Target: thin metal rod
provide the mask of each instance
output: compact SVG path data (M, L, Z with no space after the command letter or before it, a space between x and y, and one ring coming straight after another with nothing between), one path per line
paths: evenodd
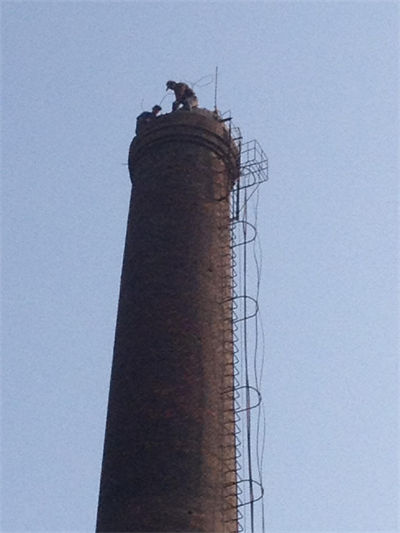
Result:
M214 103L214 110L217 111L217 97L218 79L218 66L216 66L215 75L215 86Z

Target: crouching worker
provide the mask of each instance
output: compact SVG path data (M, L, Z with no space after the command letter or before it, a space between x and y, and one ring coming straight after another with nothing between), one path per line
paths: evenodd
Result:
M145 125L150 123L156 119L158 114L161 110L162 108L158 105L153 106L153 107L151 112L147 111L145 111L138 116L136 120L136 134L137 136Z
M173 90L175 94L175 101L172 107L172 111L176 111L182 104L183 109L191 111L190 110L198 106L198 101L197 97L192 89L186 84L181 82L177 83L171 80L166 83L166 90Z

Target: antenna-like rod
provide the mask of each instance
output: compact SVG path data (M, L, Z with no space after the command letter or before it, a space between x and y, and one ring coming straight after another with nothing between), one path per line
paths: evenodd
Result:
M218 78L218 66L216 66L215 73L215 87L214 104L214 110L217 111L217 96Z

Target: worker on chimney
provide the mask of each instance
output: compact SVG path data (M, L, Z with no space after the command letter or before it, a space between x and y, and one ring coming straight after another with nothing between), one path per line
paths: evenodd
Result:
M158 105L153 106L153 107L151 112L147 111L145 111L138 116L136 120L136 134L137 136L145 125L150 123L156 119L158 114L161 110L162 108Z
M182 105L182 109L189 110L198 106L198 101L197 97L192 89L186 84L182 82L176 82L171 80L166 83L166 90L174 90L176 100L173 104L172 109L173 113L175 111Z

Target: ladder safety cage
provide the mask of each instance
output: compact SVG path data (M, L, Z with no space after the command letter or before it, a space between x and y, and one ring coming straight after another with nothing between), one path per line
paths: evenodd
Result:
M248 266L250 254L246 251L257 239L257 224L248 220L248 203L261 184L268 180L268 160L258 141L254 140L243 143L240 129L233 125L229 111L221 115L221 121L228 123L230 139L236 143L239 153L240 178L235 181L231 196L231 288L233 352L233 392L235 435L237 515L237 533L265 533L264 512L264 489L262 479L262 460L264 444L264 437L260 438L259 432L264 433L259 421L264 417L259 377L251 372L251 366L256 364L258 341L250 341L249 330L254 323L257 338L259 317L258 290L250 296ZM261 518L256 518L255 505L261 505Z

